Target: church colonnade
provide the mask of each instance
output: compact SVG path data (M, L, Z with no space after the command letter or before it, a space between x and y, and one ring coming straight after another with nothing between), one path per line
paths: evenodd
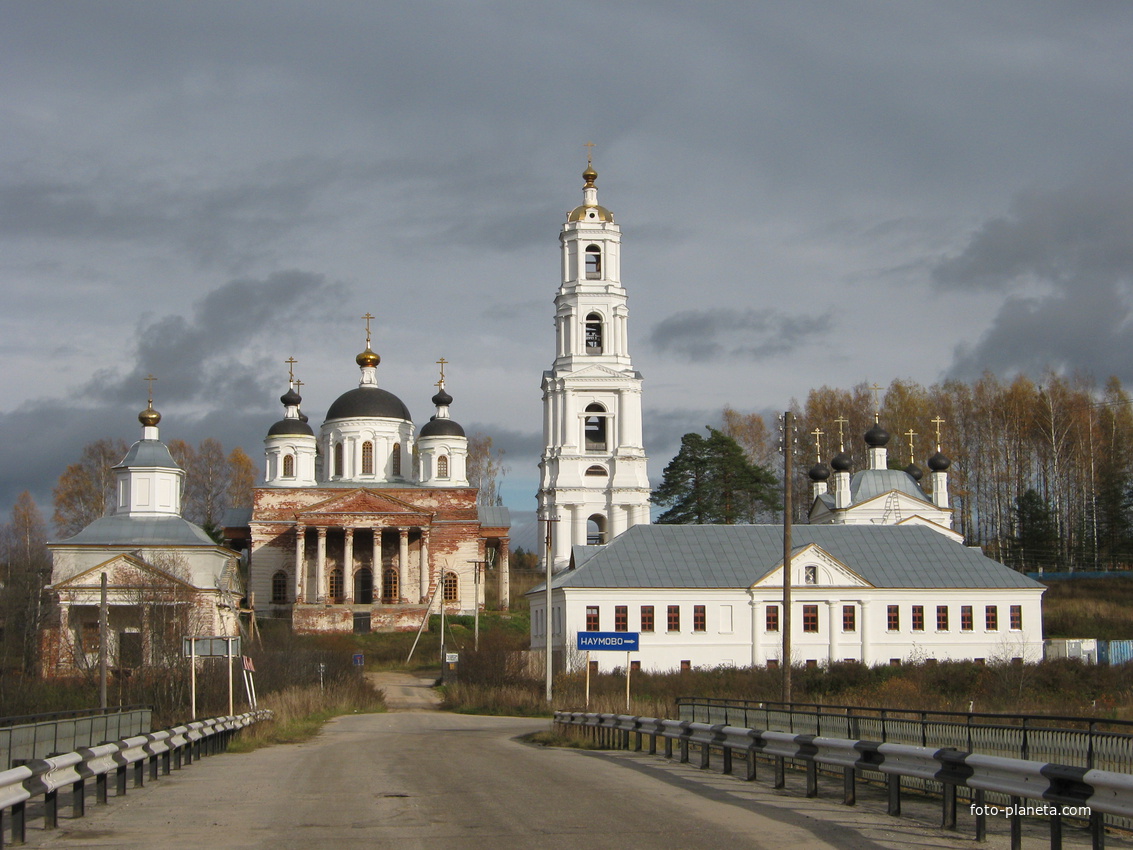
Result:
M293 577L293 599L303 603L344 602L348 604L370 604L376 601L391 604L426 601L432 586L432 572L429 554L429 528L421 526L309 526L300 524L295 526ZM410 587L412 566L417 566L415 587ZM314 548L313 559L310 551L313 542Z

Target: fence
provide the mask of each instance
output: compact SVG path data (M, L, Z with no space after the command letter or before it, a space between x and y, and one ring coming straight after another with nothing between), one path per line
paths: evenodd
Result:
M15 767L25 762L125 738L150 732L152 723L152 709L147 706L132 706L122 708L64 712L0 719L0 766Z
M1051 762L1089 769L1095 768L1133 774L1133 721L1059 716L911 710L681 697L677 701L680 720L813 735L887 742L937 748L951 748L988 755Z
M699 767L709 769L712 749L720 751L725 773L733 773L735 752L742 752L748 781L756 779L756 755L768 756L774 760L774 787L785 788L787 760L804 762L807 797L818 796L818 766L842 770L844 804L855 805L859 775L868 774L882 778L886 788L889 815L900 816L903 779L913 779L938 786L942 802L941 828L957 829L957 788L969 789L972 798L976 841L986 841L988 807L985 794L994 793L1008 800L1012 850L1022 847L1023 799L1042 801L1041 812L1050 818L1050 847L1061 850L1064 815L1088 817L1093 848L1104 848L1106 814L1126 819L1133 815L1133 776L1121 773L927 747L753 729L726 725L617 715L557 711L554 719L556 726L585 728L604 746L630 749L632 735L637 752L643 749L643 739L648 739L648 752L656 755L658 739L663 740L665 757L673 758L673 744L678 743L680 761L689 762L691 746L700 748Z
M107 804L110 776L115 776L115 797L125 796L132 771L134 788L144 785L148 765L149 778L154 779L190 764L197 758L225 751L232 737L247 726L271 717L271 711L261 710L236 716L228 716L193 722L154 733L131 736L113 743L106 743L40 759L0 772L0 848L3 844L5 817L11 820L10 836L13 843L25 843L28 802L43 797L43 821L45 829L55 829L58 822L59 791L71 790L71 817L81 817L85 814L88 780L93 779L96 803Z

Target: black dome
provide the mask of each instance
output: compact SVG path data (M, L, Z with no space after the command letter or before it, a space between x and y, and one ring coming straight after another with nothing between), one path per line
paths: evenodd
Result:
M875 423L864 436L865 441L870 447L877 448L886 446L890 438L889 434L879 423Z
M431 400L433 404L438 406L445 405L450 405L453 401L453 397L447 393L443 388L438 393L433 396Z
M430 421L423 426L418 437L433 437L444 436L465 437L464 429L456 422L449 418L443 418L433 417Z
M818 482L827 480L831 476L831 471L825 464L818 462L808 470L808 475L812 481Z
M313 431L309 425L297 419L288 419L286 418L273 424L268 431L268 436L300 435L305 436L314 436Z
M326 414L326 421L357 418L387 418L411 421L411 415L402 401L390 392L376 387L359 387L345 393L333 402Z
M928 465L931 470L935 472L944 471L950 467L951 462L949 458L939 451L928 459Z
M911 476L914 480L919 482L923 477L923 472L917 465L910 463L905 469L904 471Z
M286 406L296 406L301 403L302 399L298 392L296 392L294 388L290 388L284 395L280 397L280 402Z
M840 452L831 459L831 465L834 470L839 472L848 471L851 466L851 458L843 452Z

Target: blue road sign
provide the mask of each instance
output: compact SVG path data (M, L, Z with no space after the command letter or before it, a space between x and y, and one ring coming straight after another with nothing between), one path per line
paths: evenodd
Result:
M582 651L639 651L639 632L579 632L577 636L577 650Z

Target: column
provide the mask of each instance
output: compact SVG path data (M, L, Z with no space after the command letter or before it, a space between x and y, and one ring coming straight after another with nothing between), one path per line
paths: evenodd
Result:
M752 599L749 603L751 609L752 667L759 667L765 665L761 626L763 622L763 603Z
M574 392L564 386L562 392L563 402L562 425L564 432L561 436L560 446L564 449L568 447L575 448L581 446L581 427L580 422L576 414Z
M354 528L347 526L344 530L343 586L343 594L346 604L353 604L354 545Z
M611 504L609 511L607 528L608 534L608 539L612 540L625 531L628 527L630 518L631 506Z
M428 602L430 572L429 559L429 536L430 532L427 528L421 530L420 553L420 566L419 570L420 602Z
M868 613L868 609L870 605L869 601L863 599L859 604L859 608L858 627L861 638L861 655L860 660L862 664L868 664L872 663L872 644L870 632L872 625Z
M497 554L497 565L499 580L498 598L501 610L508 610L510 605L510 580L509 557L509 538L503 538L498 541Z
M399 601L408 601L406 586L408 578L408 528L399 528L398 590Z
M839 636L841 632L841 624L838 617L838 605L835 601L827 600L829 632L828 647L828 661L832 664L838 660L839 648Z
M306 571L305 552L305 525L297 524L295 528L294 585L294 602L299 603L304 601Z
M317 527L316 583L313 602L325 602L327 589L325 580L326 560L326 547L327 527Z
M569 542L565 549L563 556L568 561L571 553L571 545L577 544L582 545L586 544L587 540L587 521L586 506L577 504L570 507L571 515L571 531L569 537Z
M372 546L372 558L371 565L373 577L374 594L373 599L379 603L381 600L382 590L384 578L384 567L381 561L381 534L382 530L379 526L372 528L373 539Z

